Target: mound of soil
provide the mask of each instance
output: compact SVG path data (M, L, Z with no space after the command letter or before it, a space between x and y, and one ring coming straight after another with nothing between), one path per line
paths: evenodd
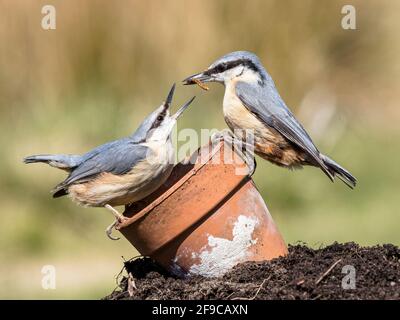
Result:
M122 277L116 290L104 299L243 299L247 300L260 299L399 299L400 289L400 249L393 245L388 245L369 247L361 247L354 243L339 244L335 243L327 247L315 250L303 245L289 246L289 254L285 257L275 259L271 261L255 262L248 262L238 265L221 278L209 278L197 277L186 279L179 279L167 273L158 265L149 258L138 258L125 263L125 267L128 277Z

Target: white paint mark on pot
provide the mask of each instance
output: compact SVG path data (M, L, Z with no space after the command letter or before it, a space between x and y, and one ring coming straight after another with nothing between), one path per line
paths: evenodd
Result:
M208 236L208 245L202 248L198 256L201 262L198 264L191 266L189 273L209 277L216 277L221 276L237 264L245 261L251 254L248 249L253 245L257 243L257 239L252 239L252 235L258 222L258 219L254 217L250 218L243 215L240 215L234 225L232 233L234 238L231 240L215 237L211 235Z

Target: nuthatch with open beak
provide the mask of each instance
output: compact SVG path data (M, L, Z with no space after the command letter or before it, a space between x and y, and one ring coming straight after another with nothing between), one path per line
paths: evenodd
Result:
M171 138L172 129L180 116L191 103L194 97L182 106L174 115L170 116L170 108L175 88L175 84L171 89L165 102L147 117L135 132L130 136L104 144L82 155L37 155L26 157L23 162L28 163L44 162L53 167L65 170L69 173L68 177L53 189L53 197L57 198L68 194L79 205L94 207L104 207L111 211L116 218L115 222L107 228L106 233L112 239L118 239L111 236L112 229L126 218L116 210L113 206L127 205L143 199L161 186L169 176L173 168L174 162L174 150Z
M331 159L319 152L317 148L303 127L295 118L280 96L271 77L265 69L256 55L245 51L236 51L228 54L218 59L205 71L186 78L183 82L188 85L197 83L216 82L224 84L225 92L223 103L223 111L226 123L233 132L238 129L253 132L254 148L255 153L267 160L277 165L289 168L301 168L304 164L318 167L333 181L336 176L352 188L356 186L356 179L346 170Z

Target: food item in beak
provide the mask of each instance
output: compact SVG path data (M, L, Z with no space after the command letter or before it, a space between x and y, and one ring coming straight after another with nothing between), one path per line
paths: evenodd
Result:
M206 91L210 90L209 89L209 87L208 87L203 83L199 80L195 79L193 81L202 89Z

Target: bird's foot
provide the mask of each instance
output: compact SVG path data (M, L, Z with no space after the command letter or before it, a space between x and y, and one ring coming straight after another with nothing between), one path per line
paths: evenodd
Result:
M109 239L110 238L112 240L118 240L121 238L117 237L114 237L112 234L113 229L120 223L116 220L112 223L112 224L107 227L105 232Z
M120 224L124 222L124 221L128 219L120 213L114 208L111 206L107 204L105 206L106 210L107 209L112 212L112 213L115 217L115 221L110 225L106 228L106 235L112 240L118 240L121 238L117 237L114 237L112 234L113 229L117 229L119 225Z
M234 139L233 133L229 130L227 129L223 129L223 130L213 133L210 139L213 145L220 142L220 141L224 140L228 141L232 141L232 139Z
M211 137L211 141L213 146L221 141L223 141L229 145L236 153L246 164L248 168L247 176L251 177L253 175L256 169L256 163L254 155L254 145L236 137L230 130L226 129L215 133Z
M246 151L240 151L240 149L236 150L236 152L239 156L246 164L248 169L247 174L248 177L252 177L256 169L257 164L255 159L254 154Z
M242 155L238 154L241 156L242 156L243 161L245 162L248 168L248 174L246 174L250 177L252 177L252 176L255 172L257 164L255 159L254 154L251 154L244 152L243 151Z

